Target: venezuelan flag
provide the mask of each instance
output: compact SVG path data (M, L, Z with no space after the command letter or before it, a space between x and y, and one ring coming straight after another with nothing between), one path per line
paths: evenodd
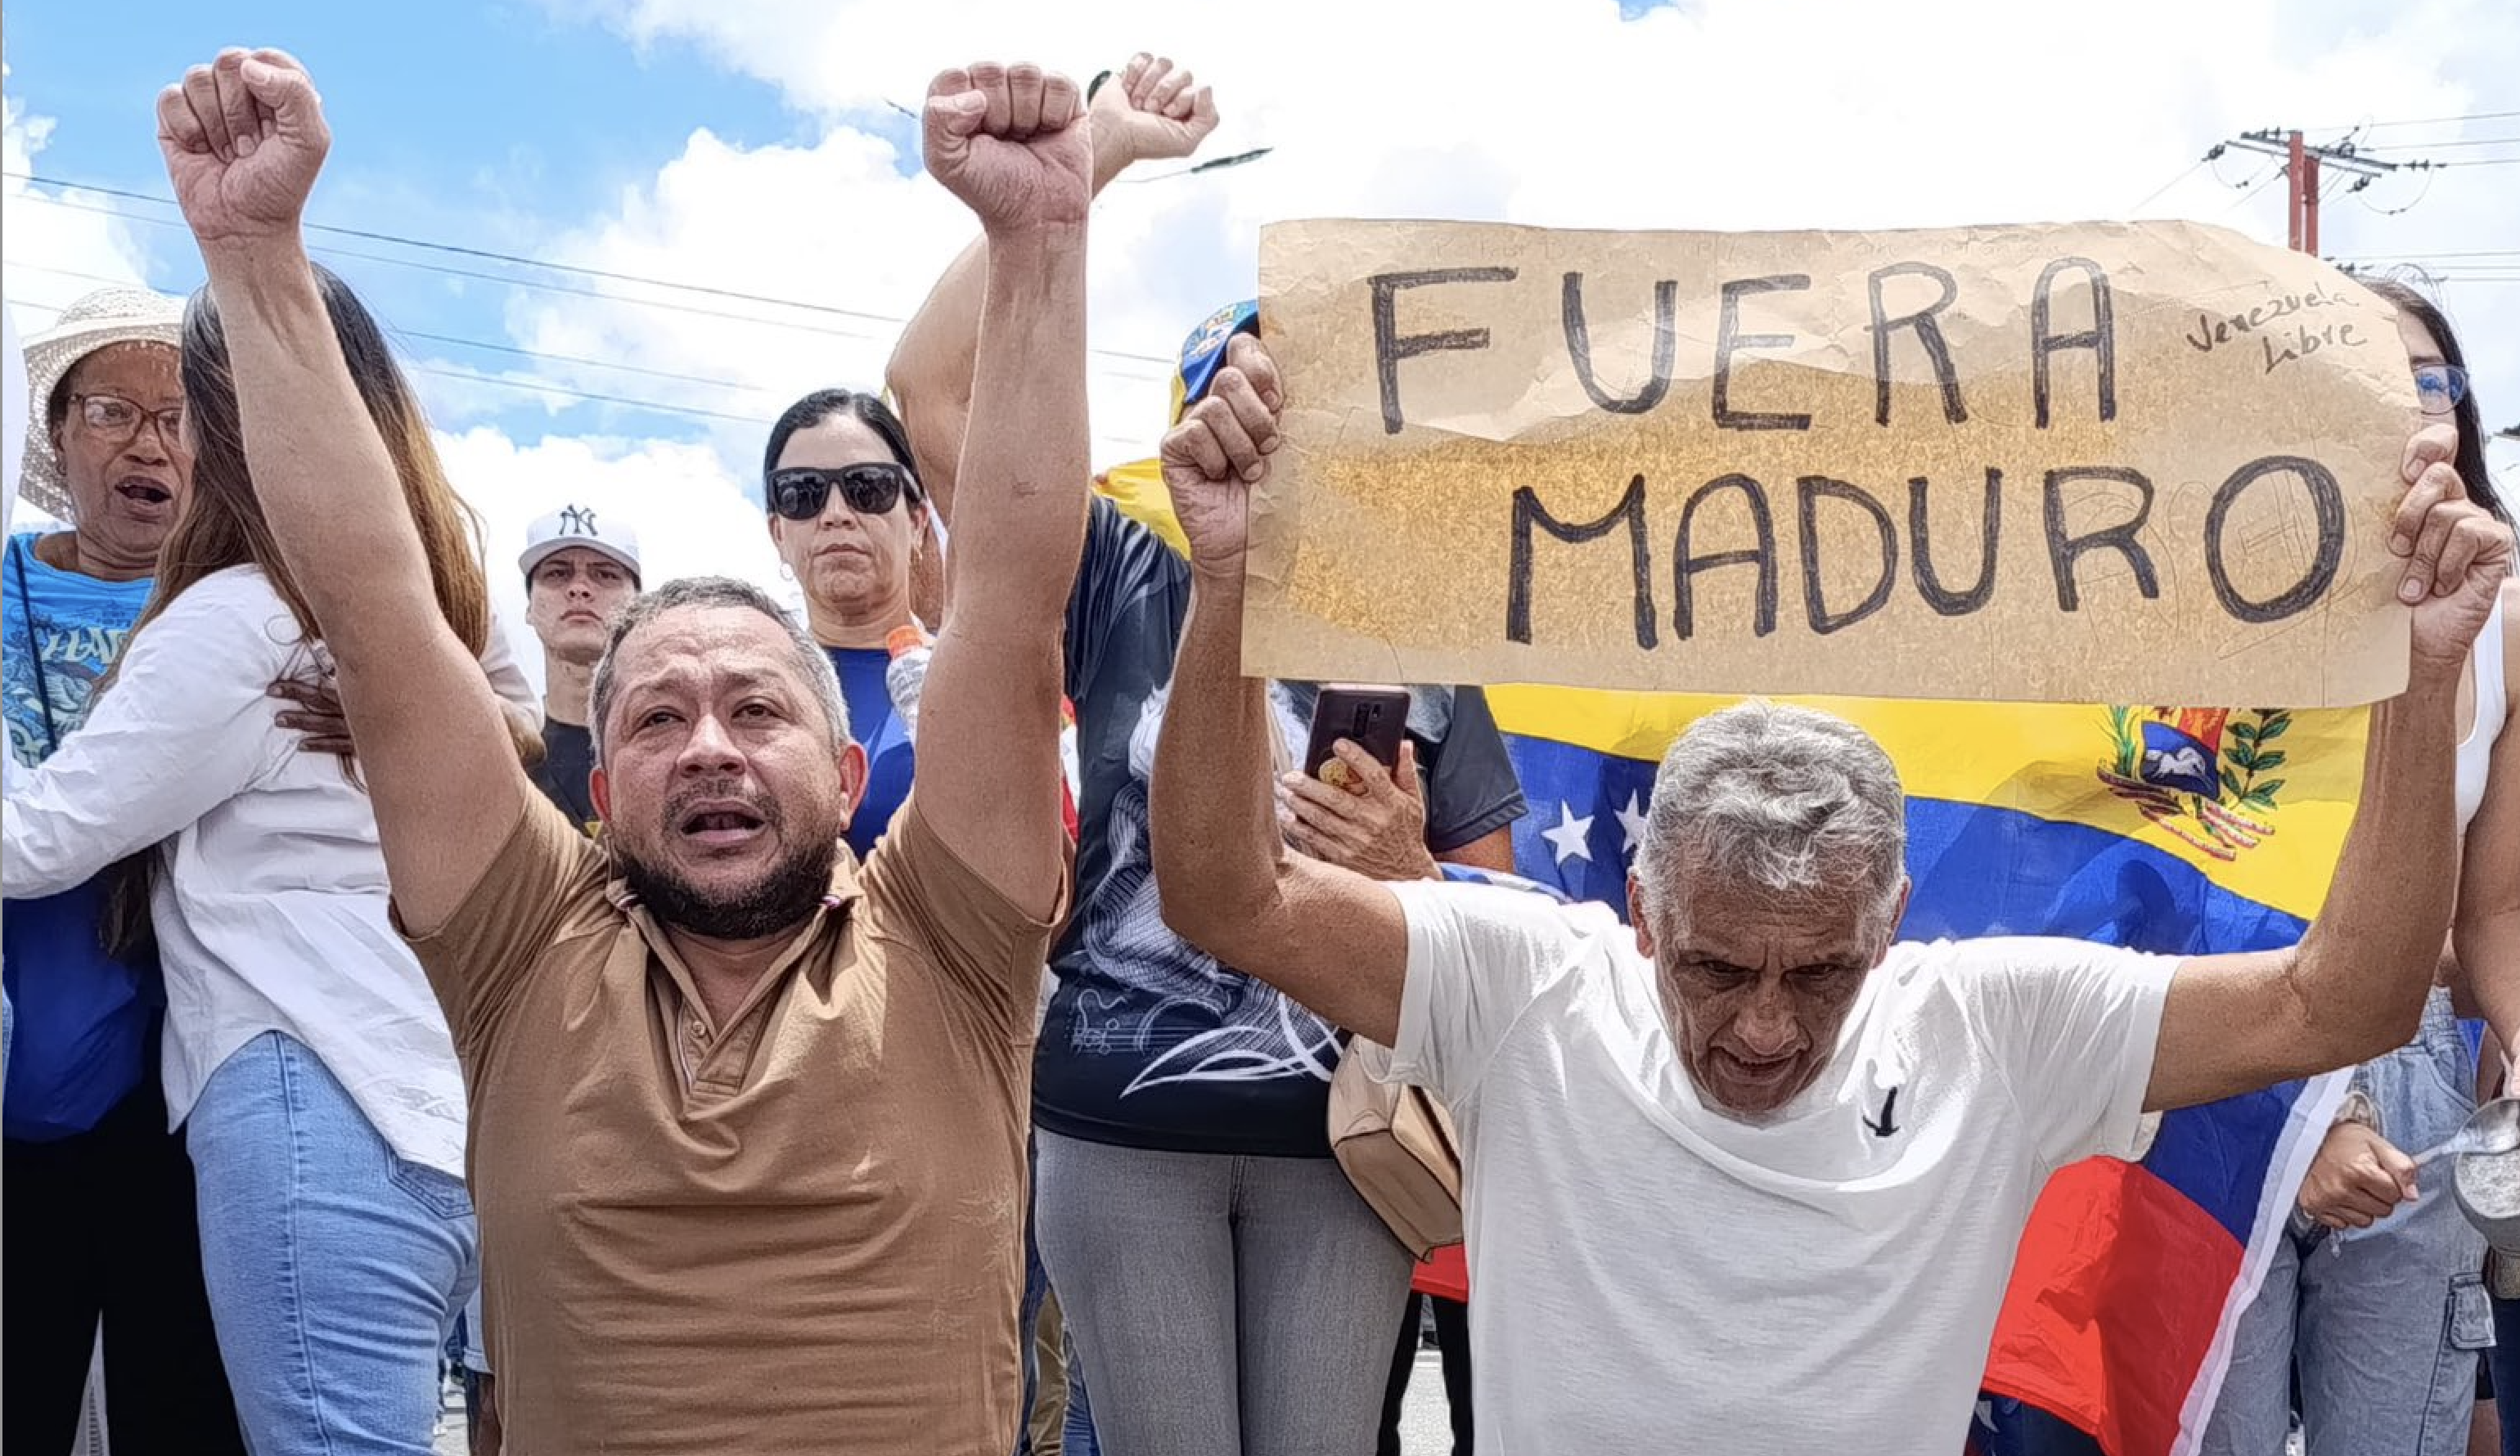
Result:
M2361 710L2300 712L1801 698L1866 728L1894 757L1907 791L1912 895L1903 934L1917 939L2021 934L2069 936L2161 952L2196 954L2278 948L2296 942L2322 902L2358 799L2368 715ZM2110 1456L2183 1456L2194 1449L2227 1369L2234 1328L2257 1288L2346 1082L2342 1073L2163 1117L2140 1163L2092 1159L2053 1177L2026 1231L1990 1356L1975 1443L1984 1456L2105 1451ZM1494 685L1487 690L1532 809L1514 830L1518 872L1566 895L1620 906L1660 755L1689 723L1734 698ZM1115 468L1097 484L1125 509L1182 545L1152 462Z

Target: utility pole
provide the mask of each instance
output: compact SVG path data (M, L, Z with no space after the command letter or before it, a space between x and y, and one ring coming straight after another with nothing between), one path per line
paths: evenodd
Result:
M2244 133L2225 146L2277 157L2283 161L2288 185L2287 246L2316 256L2319 251L2318 213L2321 167L2333 167L2356 177L2349 191L2361 191L2375 178L2408 165L2362 155L2350 140L2324 146L2306 144L2300 130L2266 129Z

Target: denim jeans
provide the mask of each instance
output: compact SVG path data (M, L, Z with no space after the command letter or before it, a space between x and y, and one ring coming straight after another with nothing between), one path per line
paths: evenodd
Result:
M1062 1433L1061 1456L1101 1456L1097 1434L1088 1397L1081 1362L1077 1359L1071 1342L1067 1362L1068 1399Z
M1032 1413L1040 1393L1037 1330L1049 1286L1034 1234L1029 1209L1024 1228L1025 1279L1019 1302L1018 1337L1021 1344L1023 1391L1014 1456L1034 1456L1031 1435Z
M312 1051L283 1035L270 1032L236 1051L210 1078L188 1121L189 1141L197 1166L202 1257L212 1314L242 1423L255 1456L429 1456L438 1409L440 1349L477 1279L475 1221L461 1179L398 1158Z
M2298 1217L2277 1246L2264 1288L2239 1324L2231 1367L2201 1448L2206 1456L2258 1456L2284 1450L2291 1374L2297 1366L2307 1456L2462 1456L2472 1415L2479 1353L2494 1344L2493 1320L2482 1279L2484 1241L2461 1215L2449 1189L2450 1165L2435 1163L2419 1173L2419 1196L2368 1229L2330 1231ZM2358 1069L2354 1082L2377 1104L2386 1139L2411 1155L2455 1132L2474 1106L2473 1065L2445 992L2435 990L2414 1041Z

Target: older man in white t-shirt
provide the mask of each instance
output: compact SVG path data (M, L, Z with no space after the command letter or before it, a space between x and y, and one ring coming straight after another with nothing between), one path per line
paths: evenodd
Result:
M2438 427L2409 443L2401 514L2414 609L2409 690L2375 712L2362 803L2323 914L2295 949L2178 960L2058 939L1894 945L1907 895L1903 790L1884 751L1854 726L1811 710L1753 703L1709 717L1677 742L1662 764L1631 884L1632 930L1601 905L1564 907L1506 889L1378 884L1285 853L1263 782L1270 753L1259 684L1238 677L1246 493L1276 441L1278 375L1256 340L1241 338L1232 367L1164 444L1165 477L1192 550L1196 587L1154 778L1154 860L1167 921L1201 948L1395 1051L1395 1069L1450 1103L1464 1140L1477 1415L1482 1450L1507 1453L1734 1450L1948 1456L1961 1445L2019 1235L2049 1173L2092 1154L2131 1155L2140 1117L2362 1061L2402 1043L2414 1028L2449 922L2456 868L2452 762L2460 667L2511 563L2510 533L2466 501Z

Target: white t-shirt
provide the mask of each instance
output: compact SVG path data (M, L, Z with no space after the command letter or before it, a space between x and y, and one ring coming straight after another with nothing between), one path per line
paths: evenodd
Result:
M1770 1121L1753 1125L1709 1111L1674 1051L1651 967L1607 906L1563 906L1522 891L1428 882L1393 886L1409 921L1409 961L1393 1076L1427 1086L1452 1107L1463 1144L1475 1410L1482 1450L1502 1456L1735 1451L1949 1456L1962 1447L2018 1238L2051 1170L2091 1155L2132 1153L2174 960L2070 941L2005 940L1897 946L1868 980L1819 1081Z
M0 824L0 880L11 898L56 893L85 881L129 853L165 845L152 905L168 1001L161 1073L171 1125L180 1125L217 1066L255 1036L280 1030L312 1049L398 1156L463 1177L466 1097L443 1014L410 948L390 924L384 864L370 799L332 756L305 752L297 732L280 728L266 685L313 661L292 614L257 566L241 566L206 575L127 643L116 685L39 769L12 776ZM494 622L483 670L503 699L529 706L532 697Z

